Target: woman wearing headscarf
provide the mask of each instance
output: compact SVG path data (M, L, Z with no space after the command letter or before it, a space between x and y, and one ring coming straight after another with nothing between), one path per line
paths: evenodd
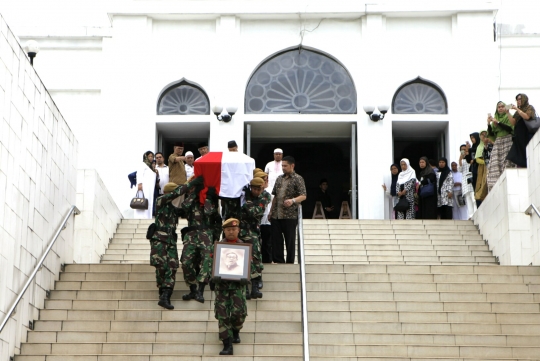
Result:
M460 145L460 156L458 164L458 168L462 175L462 194L466 204L467 208L467 219L471 219L473 215L477 208L476 203L474 197L474 189L472 185L472 174L469 169L470 165L467 161L467 157L469 156L469 148L466 144Z
M478 208L487 195L487 170L486 163L484 159L484 155L485 143L486 139L489 141L487 137L487 131L484 130L480 132L480 142L477 148L475 155L475 162L477 166L477 180L475 190L475 199Z
M471 171L473 177L473 181L472 185L474 190L476 187L478 169L476 161L476 155L478 147L480 143L480 136L478 132L475 132L470 134L470 139L472 143L472 147L471 145L469 151L469 155L470 173Z
M490 140L494 141L493 148L491 154L490 161L488 165L487 186L489 193L501 175L504 171L506 163L506 158L513 144L512 139L514 128L509 119L510 114L504 102L498 101L494 117L488 115L488 136Z
M421 157L419 161L420 173L419 171L420 182L419 195L418 200L419 206L419 210L418 214L420 219L437 219L437 196L436 192L432 195L426 197L422 197L422 189L425 187L435 187L437 178L435 172L431 166L427 157Z
M448 166L448 162L446 158L440 157L438 167L439 171L437 175L437 198L438 200L437 205L439 209L440 219L452 219L453 213L453 193L454 183L453 176L451 170Z
M156 172L152 166L152 162L154 159L154 153L150 151L144 153L142 163L137 171L136 180L138 187L138 197L143 197L148 199L148 208L145 210L134 210L134 219L152 219L152 214L154 199L154 191L156 183Z
M513 116L508 113L508 118L514 127L514 134L512 146L507 156L507 162L506 167L510 167L514 168L517 167L526 168L527 166L526 147L532 136L529 132L527 127L524 122L531 119L535 116L535 110L533 106L529 104L528 97L524 94L521 93L516 96L517 106L513 105L510 107L516 111Z
M407 158L403 158L400 162L400 166L402 171L399 173L396 185L396 193L399 199L404 196L409 203L409 209L405 212L397 212L397 219L415 219L414 200L414 194L416 187L416 175L414 169L410 166L410 162Z
M396 188L397 183L398 175L400 171L400 167L396 164L392 164L390 167L391 175L391 183L390 188L387 188L385 184L382 185L383 189L384 189L385 193L391 200L390 204L392 209L390 218L395 220L396 216L396 212L392 210L395 205L396 205L398 200L397 195L397 186Z

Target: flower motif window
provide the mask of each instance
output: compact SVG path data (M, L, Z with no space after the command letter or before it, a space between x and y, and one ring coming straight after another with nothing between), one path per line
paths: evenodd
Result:
M357 98L354 84L347 70L335 60L318 52L298 48L280 54L263 63L253 74L246 88L245 101L245 113L306 113L355 114L357 107Z
M416 79L406 83L400 87L394 96L392 104L392 113L397 114L447 114L448 112L447 102L444 94L437 85L419 77Z
M158 115L173 115L210 114L210 108L208 96L201 87L184 79L180 81L173 83L167 86L164 91L160 94L157 111Z

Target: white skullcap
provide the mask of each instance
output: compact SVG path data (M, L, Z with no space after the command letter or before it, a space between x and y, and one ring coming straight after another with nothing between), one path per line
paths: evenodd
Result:
M279 153L283 154L283 152L281 148L276 148L274 151L274 153Z
M191 156L195 156L194 155L191 151L187 151L189 152L186 152L185 157Z

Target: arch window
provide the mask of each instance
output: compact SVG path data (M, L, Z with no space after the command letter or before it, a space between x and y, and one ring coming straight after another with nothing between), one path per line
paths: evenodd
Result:
M436 84L419 77L402 85L395 94L392 103L392 112L395 114L448 114L448 109L446 97L440 88Z
M181 79L180 81L172 83L165 87L160 94L157 107L157 115L185 115L200 114L198 115L210 114L210 106L209 99L205 91L197 84L189 81L185 79Z
M302 113L311 114L318 113L341 114L355 114L357 109L357 97L355 87L350 74L340 63L328 56L316 51L308 50L304 48L295 48L281 53L262 63L252 75L247 86L245 96L245 113L255 114L259 113Z

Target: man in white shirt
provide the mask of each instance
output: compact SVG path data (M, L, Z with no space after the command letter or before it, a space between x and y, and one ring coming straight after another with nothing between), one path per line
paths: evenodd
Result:
M283 152L282 149L278 148L274 150L274 161L268 162L264 170L265 173L268 174L268 186L265 190L271 194L273 190L276 180L279 176L283 174L282 165Z
M193 174L194 172L194 165L193 167L194 159L194 154L190 151L189 151L185 154L186 160L185 168L186 172L186 176L188 180Z
M159 152L157 152L155 156L156 156L156 168L159 174L159 183L160 187L159 194L162 195L164 194L163 190L165 185L170 182L169 181L169 170L168 166L164 164L164 157L163 153Z

